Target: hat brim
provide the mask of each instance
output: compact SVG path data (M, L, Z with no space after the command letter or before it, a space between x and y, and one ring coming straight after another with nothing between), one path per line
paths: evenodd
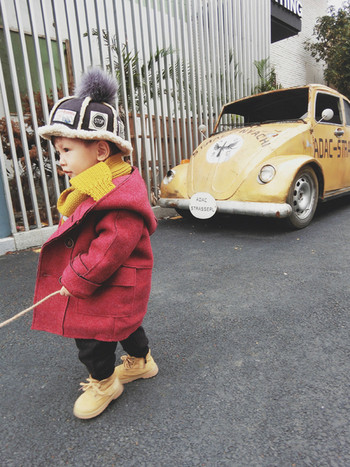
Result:
M87 140L106 140L111 142L115 144L120 150L124 155L131 155L133 149L130 142L118 136L111 132L104 130L91 131L83 130L69 129L66 125L60 124L49 125L43 126L38 129L38 132L41 137L50 141L53 136L72 138Z

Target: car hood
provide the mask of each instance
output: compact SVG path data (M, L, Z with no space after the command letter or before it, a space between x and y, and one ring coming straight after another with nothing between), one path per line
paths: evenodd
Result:
M269 124L238 128L231 131L214 135L205 140L194 152L189 163L187 178L187 184L189 197L198 192L208 192L216 199L227 199L233 195L250 172L257 166L262 166L268 159L277 155L290 154L307 154L311 146L311 142L309 134L310 124L298 123L292 124Z

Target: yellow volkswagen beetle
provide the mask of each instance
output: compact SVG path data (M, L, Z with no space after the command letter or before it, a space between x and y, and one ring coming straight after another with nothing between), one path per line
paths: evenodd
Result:
M211 218L215 213L238 214L284 218L294 228L305 228L312 219L319 201L350 192L350 101L333 89L320 85L309 85L262 93L235 101L224 106L216 123L213 134L202 142L194 151L189 161L169 170L161 185L160 206L175 208L182 216L187 214L202 219Z

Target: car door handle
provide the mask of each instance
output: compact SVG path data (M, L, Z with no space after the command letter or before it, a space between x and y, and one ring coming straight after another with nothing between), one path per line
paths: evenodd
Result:
M340 129L336 129L334 132L334 134L336 137L340 137L344 134L344 130Z

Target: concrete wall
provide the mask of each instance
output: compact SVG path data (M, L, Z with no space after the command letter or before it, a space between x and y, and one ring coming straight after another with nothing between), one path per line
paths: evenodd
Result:
M311 56L309 52L304 49L304 41L312 37L313 29L315 25L317 17L324 16L327 12L327 0L303 0L302 4L303 8L302 25L302 31L296 36L271 44L270 55L270 62L275 68L277 76L277 81L285 87L316 83L326 84L323 78L323 71L322 64L315 61Z

